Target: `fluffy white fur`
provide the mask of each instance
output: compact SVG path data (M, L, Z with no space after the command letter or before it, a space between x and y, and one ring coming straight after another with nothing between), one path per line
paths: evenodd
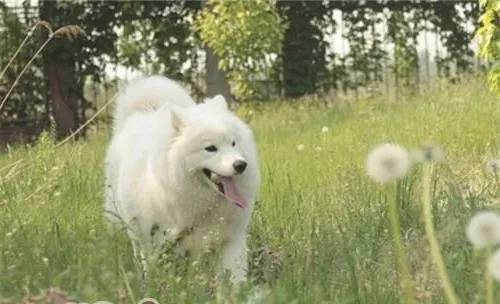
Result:
M219 95L197 105L184 89L174 81L160 76L150 76L135 81L126 87L117 98L113 135L107 151L105 167L106 175L106 190L105 213L110 222L125 224L136 255L152 255L156 245L162 245L192 228L192 232L182 239L176 250L179 254L188 251L195 254L208 246L221 245L221 268L231 271L233 282L238 283L245 279L247 269L246 240L247 228L251 218L254 200L260 184L256 149L252 133L248 126L229 111L225 99ZM217 189L221 179L226 181L228 189L226 197ZM235 163L247 162L243 173L236 172Z

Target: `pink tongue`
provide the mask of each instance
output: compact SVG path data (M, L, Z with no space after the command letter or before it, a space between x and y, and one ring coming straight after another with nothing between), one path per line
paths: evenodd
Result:
M234 203L241 208L246 208L248 204L246 199L245 198L237 189L231 177L227 177L219 176L219 178L223 186L224 190L224 196L230 201Z

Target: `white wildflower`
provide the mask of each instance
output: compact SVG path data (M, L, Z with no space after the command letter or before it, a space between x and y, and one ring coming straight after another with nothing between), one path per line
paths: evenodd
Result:
M305 146L303 144L299 144L297 147L297 150L300 151L304 150Z
M488 261L488 269L491 275L499 282L500 282L500 250L498 250L492 254Z
M42 260L43 263L47 265L49 264L49 259L47 257L43 257Z
M411 155L412 160L416 163L431 162L441 163L445 162L445 154L442 148L436 145L432 144L427 144L419 148L412 150Z
M476 249L480 249L500 243L500 216L494 212L488 211L480 211L470 219L466 231L466 233L469 240Z
M486 166L486 170L490 173L494 175L496 175L500 174L500 159L495 159L487 162Z
M325 133L329 131L329 128L327 126L323 126L321 130L323 134L324 133Z
M392 182L405 176L409 170L410 164L410 158L406 149L396 144L391 144L388 143L380 145L370 152L367 158L366 165L367 175L377 182L382 183Z

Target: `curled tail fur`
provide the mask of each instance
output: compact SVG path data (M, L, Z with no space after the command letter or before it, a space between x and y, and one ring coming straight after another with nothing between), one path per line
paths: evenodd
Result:
M194 101L183 87L175 81L162 76L149 76L136 79L125 86L118 94L116 102L114 117L114 131L117 132L129 117L136 113L142 113L153 112L166 105L172 105L178 107L187 107L195 105Z

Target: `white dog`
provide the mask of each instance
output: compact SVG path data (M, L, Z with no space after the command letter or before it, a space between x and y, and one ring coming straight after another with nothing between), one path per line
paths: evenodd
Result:
M246 239L247 228L251 219L254 200L260 185L260 176L253 134L247 125L230 112L224 98L220 94L197 105L184 89L174 81L160 76L149 76L133 82L119 94L115 111L113 136L106 154L106 192L105 213L112 223L125 223L133 246L134 254L144 262L145 256L153 254L157 245L171 244L178 253L196 253L208 246L221 245L221 269L229 270L235 284L245 279L247 270Z

